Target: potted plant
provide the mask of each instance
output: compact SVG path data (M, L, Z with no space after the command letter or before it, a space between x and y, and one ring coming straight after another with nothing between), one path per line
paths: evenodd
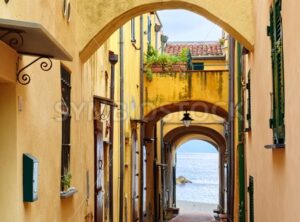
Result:
M148 50L146 54L146 59L145 70L147 79L150 81L152 80L152 72L156 73L169 71L176 72L186 71L187 67L188 57L190 53L190 51L188 48L184 48L180 53L178 56L174 55L164 54L159 54L157 50L155 49L150 45L149 44L148 49Z
M72 176L69 170L68 172L63 175L62 177L61 184L62 182L63 191L68 191L71 187L71 182Z

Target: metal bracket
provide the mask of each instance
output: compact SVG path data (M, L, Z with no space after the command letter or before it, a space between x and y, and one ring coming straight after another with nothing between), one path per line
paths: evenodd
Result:
M7 44L11 47L16 50L17 49L23 46L24 40L22 35L23 31L15 29L3 28L0 27L0 40L1 40Z
M28 74L23 72L26 69L38 61L43 59L45 61L41 61L40 66L40 67L43 71L47 71L51 70L52 66L52 62L50 58L51 57L40 56L31 62L27 65L17 71L17 80L20 84L25 85L29 84L31 80L31 78Z

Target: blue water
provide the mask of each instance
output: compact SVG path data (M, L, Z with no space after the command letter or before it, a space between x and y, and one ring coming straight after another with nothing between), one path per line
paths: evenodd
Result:
M193 182L182 185L177 185L176 190L176 196L177 200L182 200L196 202L206 203L210 203L214 204L218 203L219 191L219 160L218 153L199 153L177 152L177 164L176 177L183 176Z

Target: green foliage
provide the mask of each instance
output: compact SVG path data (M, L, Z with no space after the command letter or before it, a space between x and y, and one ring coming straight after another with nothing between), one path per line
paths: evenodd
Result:
M68 171L67 173L62 176L62 180L61 182L65 190L66 189L67 189L71 187L71 182L72 176L70 172Z
M187 63L189 60L190 51L188 48L184 48L180 53L178 56L174 55L164 54L159 53L158 50L154 49L152 45L148 45L148 49L146 55L146 65L145 63L146 75L147 78L150 82L152 79L152 72L151 67L154 65L159 65L161 66L163 70L170 70L172 65L177 64Z
M152 73L151 69L147 69L146 72L146 77L148 81L152 81L153 77L153 73Z

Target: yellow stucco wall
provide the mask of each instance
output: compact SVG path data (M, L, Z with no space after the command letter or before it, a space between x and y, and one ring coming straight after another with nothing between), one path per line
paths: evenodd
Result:
M182 101L186 101L190 100L206 102L214 104L226 110L228 109L228 71L206 72L198 72L172 73L153 73L153 78L150 82L145 76L145 113L146 115L151 111L162 106Z
M0 83L0 136L1 140L0 149L0 160L2 165L0 169L0 174L2 181L0 184L0 193L1 197L0 206L0 210L1 220L6 221L19 221L20 215L17 213L20 206L18 204L21 191L17 185L21 183L21 178L17 173L17 169L20 164L17 160L17 155L18 151L16 138L17 130L17 123L16 114L17 116L16 88L13 83Z
M1 69L0 70L0 82L9 82L14 83L16 78L15 75L17 67L18 58L18 54L12 49L2 42L0 40L0 58L1 56L0 65Z
M125 55L124 58L124 104L124 124L125 130L124 134L125 138L124 144L125 148L124 161L125 166L124 169L124 205L123 216L127 215L127 220L132 221L132 187L131 175L132 169L132 155L131 151L133 142L132 137L132 133L135 128L137 135L137 143L140 144L140 136L139 134L140 124L131 124L131 120L136 120L140 119L140 51L134 48L131 42L131 25L129 21L123 27L123 43ZM119 201L120 195L119 191L120 171L120 84L120 33L118 29L97 51L84 65L84 78L86 78L85 82L89 84L87 87L93 89L90 93L100 96L110 98L111 67L108 60L108 51L112 51L119 56L119 60L115 67L115 103L119 106L115 109L114 116L114 160L113 158L114 170L113 174L114 182L114 200L113 198L114 206L113 211L114 217L114 221L119 221ZM135 27L136 31L135 35L136 41L136 47L140 49L140 17L135 17ZM143 32L147 30L147 19L149 15L148 13L143 16ZM152 44L155 44L155 40L156 38L153 24L152 26ZM147 35L143 33L144 43L144 50L147 50ZM150 16L152 24L155 22L155 14ZM106 71L108 74L108 79L105 81ZM108 136L104 139L108 142ZM105 190L103 195L106 195ZM105 121L102 122L106 125Z
M228 65L226 60L225 59L225 58L221 60L216 60L212 58L213 59L205 59L207 60L199 59L193 59L192 62L195 63L203 63L204 65L204 70L219 71L219 70L221 71L228 70Z

